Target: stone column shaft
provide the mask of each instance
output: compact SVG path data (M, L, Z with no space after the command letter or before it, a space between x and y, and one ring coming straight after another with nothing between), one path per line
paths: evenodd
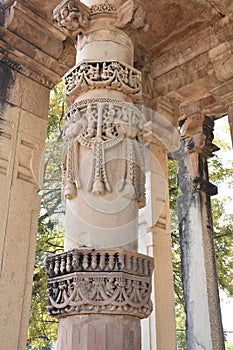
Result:
M140 319L149 316L152 310L152 305L150 300L153 259L136 253L138 236L138 208L145 206L145 183L142 130L143 126L143 116L141 107L135 104L141 102L141 73L133 67L134 52L133 44L129 36L119 28L126 26L134 17L135 10L133 2L122 3L118 1L106 2L86 0L85 5L78 0L73 1L65 0L54 10L54 17L67 34L73 38L77 49L76 64L65 76L66 91L68 104L64 129L64 137L65 141L63 159L64 196L66 202L65 249L69 252L47 259L49 306L50 314L59 319L58 350L85 349L99 350L106 349L122 349L141 350Z
M37 192L41 185L43 173L43 154L46 136L49 96L49 91L60 81L61 77L69 68L74 60L71 53L75 51L68 43L64 45L65 35L49 21L49 15L38 9L34 1L14 1L2 0L0 7L0 200L1 225L0 232L0 308L2 315L0 322L1 349L12 349L24 350L26 345L35 253L37 225L40 206L40 197ZM64 54L65 50L69 51L69 59L67 64Z
M214 350L221 350L225 348L222 324L215 257L213 237L213 225L212 220L210 196L217 193L217 188L209 182L207 160L218 148L212 144L213 134L213 121L198 112L186 119L181 129L183 139L181 142L181 149L174 155L178 162L179 166L178 181L183 194L177 198L181 250L182 276L185 304L186 318L186 331L187 345L189 350L200 348Z
M47 121L46 122L49 96L49 90L11 69L6 65L0 63L1 96L0 103L1 122L0 129L0 210L1 214L0 251L1 260L0 269L0 307L2 314L0 322L0 330L1 348L6 349L25 349L27 334L27 330L30 307L32 282L36 242L36 235L38 218L40 207L40 198L36 192L39 188L42 173L42 157L46 135Z
M152 245L155 269L154 270L154 299L155 311L154 315L156 332L155 345L157 350L168 349L176 349L176 343L175 314L173 277L172 266L172 245L170 231L168 181L168 160L167 151L163 144L156 138L155 133L147 133L145 137L145 141L148 145L150 157L150 181L147 186L151 186L150 201L150 213L151 219L150 226L147 227L147 231L152 233Z

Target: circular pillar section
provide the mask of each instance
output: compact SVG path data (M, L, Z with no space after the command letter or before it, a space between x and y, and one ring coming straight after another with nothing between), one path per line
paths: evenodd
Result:
M83 315L81 316L72 316L60 319L59 323L58 342L57 350L81 350L85 349L96 350L141 350L140 319L133 317L102 315Z

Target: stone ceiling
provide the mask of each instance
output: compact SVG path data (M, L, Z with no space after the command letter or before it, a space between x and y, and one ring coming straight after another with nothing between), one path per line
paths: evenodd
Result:
M233 86L232 60L233 44L233 0L141 0L136 2L146 9L146 16L147 30L129 30L135 45L135 63L137 68L143 71L145 82L144 102L155 109L158 97L166 97L170 101L184 110L188 105L205 108L207 114L219 116L225 114L231 105ZM8 57L12 60L31 66L38 61L39 65L33 68L37 74L41 71L46 77L50 76L53 84L58 82L63 74L74 64L75 52L71 39L67 39L62 31L58 29L52 19L53 9L59 4L60 0L43 1L39 0L0 0L1 9L0 18L2 25L0 29L1 44L0 49L0 58L8 51ZM15 4L9 14L6 9ZM4 13L5 15L5 29L4 26Z

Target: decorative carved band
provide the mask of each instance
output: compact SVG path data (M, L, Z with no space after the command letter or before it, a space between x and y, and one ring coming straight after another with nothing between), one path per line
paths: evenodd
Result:
M153 269L153 258L130 252L115 250L105 251L85 249L83 250L75 250L56 256L47 258L47 269L49 276L56 273L57 277L49 278L47 283L49 296L49 311L52 316L59 317L69 314L85 314L96 313L109 314L128 315L143 318L148 317L152 310L152 303L150 299L151 289L151 276ZM62 275L62 271L66 274L69 270L80 271Z
M99 3L101 4L96 4L92 5L90 9L91 11L91 15L93 15L101 13L115 13L117 11L117 7L113 4L109 3Z
M114 271L134 274L140 276L144 276L148 277L151 276L153 269L153 259L147 256L133 252L125 251L121 249L95 250L97 249L81 248L83 249L73 249L70 251L48 257L46 260L46 269L47 273L50 278L76 272L97 272L104 271L110 272Z
M81 142L85 140L85 146L91 148L92 148L97 141L109 141L123 136L128 138L143 143L142 137L143 121L143 115L140 108L131 103L128 103L124 101L101 98L93 98L76 102L67 109L64 131L65 139L72 139L76 137Z
M66 86L66 94L70 95L78 90L81 91L86 91L90 89L99 88L104 88L117 90L129 95L132 95L133 98L140 99L142 90L141 83L141 72L123 63L116 61L94 62L85 62L85 61L71 69L64 77Z

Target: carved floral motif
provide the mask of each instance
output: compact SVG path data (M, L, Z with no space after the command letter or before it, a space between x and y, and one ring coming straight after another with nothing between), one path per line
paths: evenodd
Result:
M78 0L63 0L55 9L53 13L54 18L57 22L59 26L66 30L68 35L75 36L81 32L89 25L90 9Z
M92 149L94 156L92 174L87 190L96 194L102 194L112 191L107 174L105 160L105 150L115 146L120 143L123 143L124 177L120 191L130 182L132 189L131 197L138 201L139 208L145 206L145 191L144 186L145 182L144 167L144 162L142 152L142 139L143 117L139 108L132 104L121 101L101 98L88 100L80 101L70 106L67 111L65 125L64 129L65 145L63 157L64 196L68 199L73 199L76 195L77 189L81 189L78 167L78 155L80 145L84 147Z
M141 73L137 70L123 63L115 61L107 61L103 62L83 62L69 71L65 76L66 94L69 95L75 92L80 91L84 91L95 88L109 88L121 91L126 94L131 95L135 98L141 98Z
M151 276L153 269L153 258L135 253L113 250L106 251L86 249L76 250L47 258L47 269L49 276L55 274L58 276L49 278L47 284L49 296L49 311L51 315L56 317L63 316L67 314L85 314L89 313L122 314L140 317L141 318L147 317L152 312L152 304L150 299L151 289ZM75 271L67 274L70 270Z

